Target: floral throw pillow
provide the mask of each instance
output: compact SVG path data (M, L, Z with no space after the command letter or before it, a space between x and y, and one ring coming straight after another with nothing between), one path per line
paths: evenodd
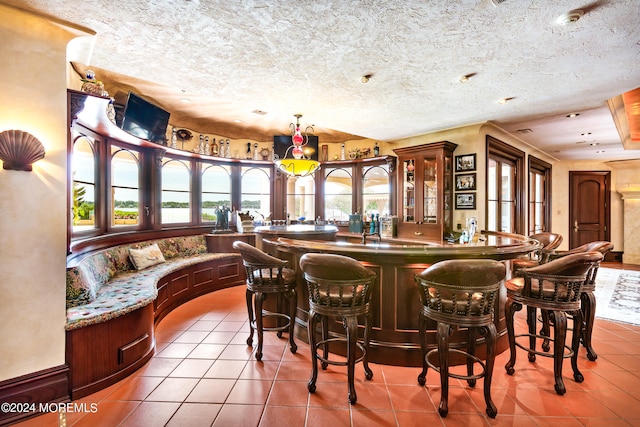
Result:
M134 266L137 270L141 270L156 264L164 263L165 259L156 242L155 244L139 249L129 248L129 254L130 258Z

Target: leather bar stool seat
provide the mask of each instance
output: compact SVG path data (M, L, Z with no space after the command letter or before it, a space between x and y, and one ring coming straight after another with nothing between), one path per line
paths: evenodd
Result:
M516 347L527 350L529 362L535 362L537 355L554 358L555 392L562 396L566 391L562 376L562 367L564 358L570 358L575 381L582 382L584 378L577 365L582 325L582 315L580 309L581 294L589 272L604 258L600 252L586 252L565 256L538 266L520 270L520 277L506 281L507 295L505 313L510 351L510 358L505 367L508 374L513 376L516 357ZM550 316L554 331L552 339L549 334L536 334L537 310L545 311ZM527 309L527 319L528 333L515 335L515 313L523 308L524 305ZM567 315L574 316L574 328L570 347L566 345L567 325ZM537 340L550 341L553 345L553 351L536 349ZM522 344L518 338L529 337L529 346Z
M506 269L503 263L494 260L474 259L462 259L437 262L415 276L423 306L418 319L423 368L418 377L418 384L425 385L428 367L439 371L441 384L441 399L438 411L443 418L448 415L448 382L450 377L467 381L470 386L474 387L477 379L484 378L484 396L487 407L485 412L492 418L497 415L497 409L491 398L491 382L494 365L497 333L494 321L494 311L500 286L506 275ZM457 353L466 357L467 375L462 375L449 372L449 357L451 353ZM465 351L449 347L449 338L454 331L461 328L467 328L467 346ZM427 319L437 321L437 347L429 349L427 341ZM486 360L484 363L475 353L477 331L486 339ZM477 362L482 369L480 373L474 373L474 366ZM431 360L436 354L438 358L438 365Z
M596 303L595 291L596 285L596 281L599 264L597 264L589 271L581 296L581 301L580 308L582 313L583 325L581 341L587 352L587 358L594 362L597 358L597 354L593 348L592 343L592 335L595 321ZM577 247L567 251L557 251L550 255L550 260L556 259L573 254L595 251L599 252L605 256L614 249L614 245L610 242L606 241L595 241Z
M348 399L351 404L356 404L357 398L354 381L356 363L362 362L367 380L372 379L373 373L368 364L367 355L371 325L371 304L372 290L376 282L377 275L366 268L356 260L346 256L331 254L307 253L300 258L300 266L308 287L309 303L308 333L312 359L312 374L308 384L309 393L315 393L318 373L318 361L320 361L323 371L329 365L346 366L348 379ZM346 335L329 335L329 319L340 320ZM347 360L343 361L329 355L331 348L343 348L346 343ZM364 319L363 340L358 340L359 318ZM320 341L316 338L318 322L320 322L322 336Z
M290 351L294 354L297 350L297 346L294 340L295 317L297 309L297 287L295 270L286 267L288 262L272 256L242 241L234 241L233 246L241 255L246 272L246 299L249 321L250 335L246 341L248 346L253 346L254 329L257 333L258 343L255 356L258 361L262 360L263 338L264 331L277 331L277 335L281 338L283 330L289 332ZM263 309L263 303L268 295L276 295L276 312ZM267 317L275 320L273 326L266 326L264 321ZM288 311L283 310L283 299L288 300Z

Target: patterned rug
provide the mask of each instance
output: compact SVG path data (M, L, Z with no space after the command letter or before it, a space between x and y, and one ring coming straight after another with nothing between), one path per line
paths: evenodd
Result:
M640 271L623 270L600 267L597 273L595 294L597 302L596 305L596 317L611 320L640 325Z

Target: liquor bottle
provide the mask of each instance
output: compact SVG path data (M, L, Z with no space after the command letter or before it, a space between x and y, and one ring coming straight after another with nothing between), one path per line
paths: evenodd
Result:
M245 157L247 159L252 159L253 155L252 157L251 146L251 142L247 142L247 149Z
M217 156L218 154L218 145L216 144L216 140L217 139L213 138L211 143L210 150L212 156Z
M374 156L377 157L378 157L380 153L378 143L376 142L374 146L373 153L374 151Z

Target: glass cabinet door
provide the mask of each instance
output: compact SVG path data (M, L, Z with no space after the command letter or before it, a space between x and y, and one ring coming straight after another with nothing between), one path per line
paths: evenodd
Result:
M403 172L403 221L407 222L411 222L415 221L415 159L410 159L402 162Z
M424 185L423 212L423 222L428 223L436 223L438 218L438 182L437 178L438 174L437 161L436 155L432 156L426 157L423 160L423 181Z

